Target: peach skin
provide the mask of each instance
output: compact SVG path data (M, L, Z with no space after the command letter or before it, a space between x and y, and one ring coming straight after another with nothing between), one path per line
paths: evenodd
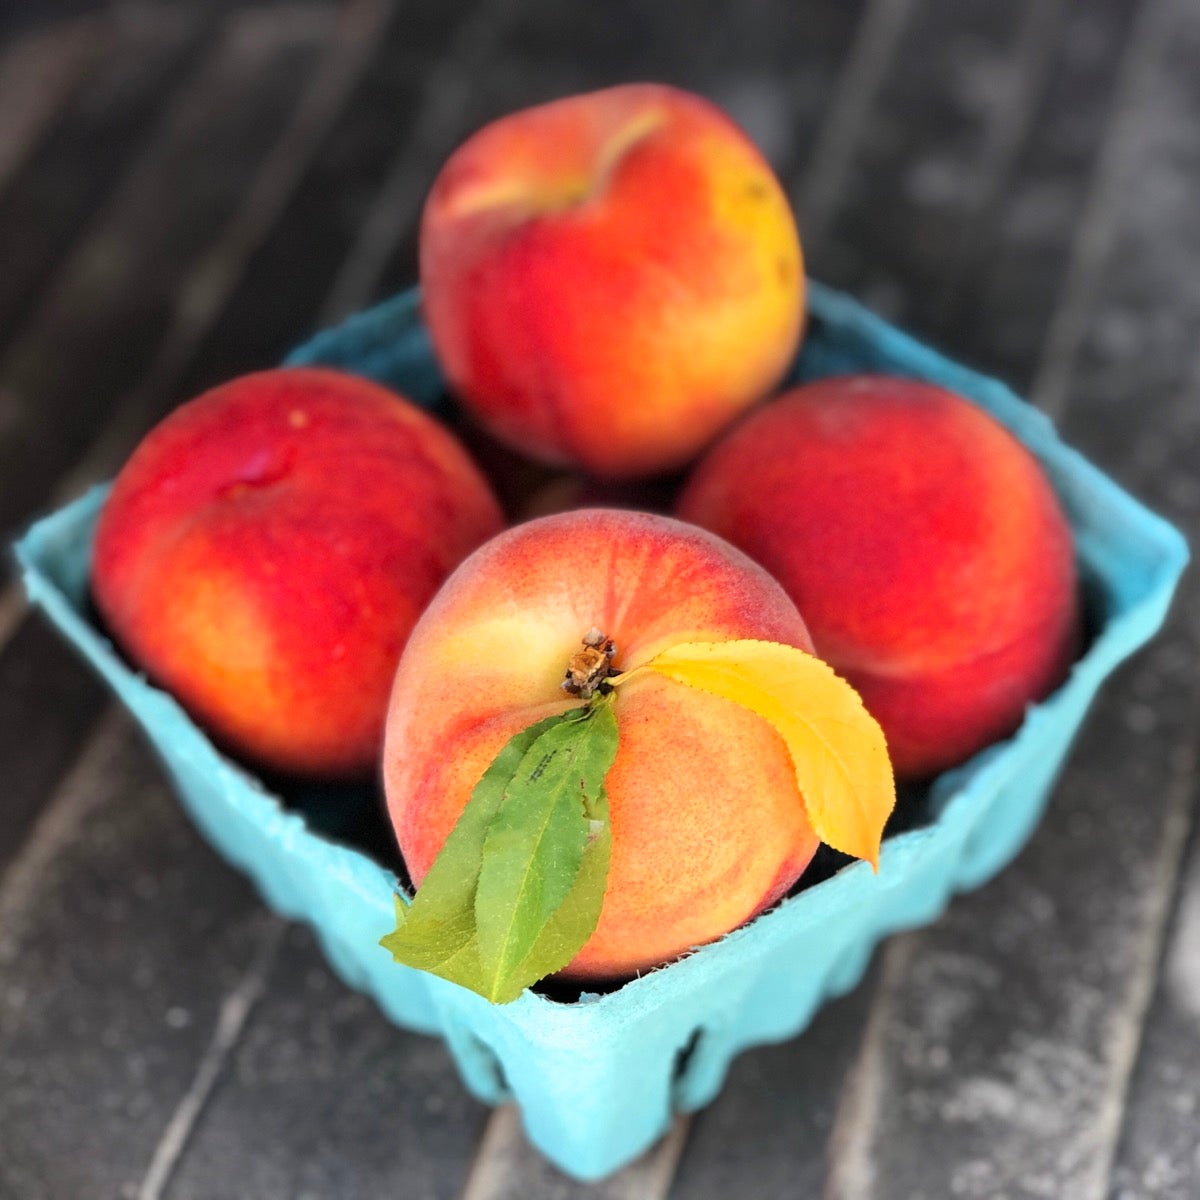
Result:
M454 573L419 620L400 663L391 699L384 750L384 779L392 821L413 882L419 886L484 771L512 735L543 718L578 706L561 688L565 667L589 632L599 629L616 643L615 668L629 671L676 642L759 638L812 650L805 624L778 584L737 550L702 530L650 514L594 509L541 518L507 531L475 552ZM648 673L622 687L615 706L620 746L606 781L613 848L599 926L563 974L575 979L617 979L650 968L729 931L786 894L817 848L786 746L770 724L733 702Z
M438 176L425 205L420 232L420 270L426 318L439 359L461 399L494 434L532 457L613 478L643 476L682 466L742 411L773 388L795 355L805 306L800 243L787 199L757 149L721 111L695 94L644 83L575 96L509 115L477 132L452 155Z
M502 526L501 514L487 484L451 436L413 405L368 380L321 369L295 369L250 374L214 389L173 412L145 438L116 479L97 530L92 585L97 607L117 643L233 753L271 770L330 779L366 778L376 770L389 689L403 644L420 611L459 560Z
M677 501L676 514L728 539L769 570L803 611L819 654L855 687L886 735L896 774L910 779L930 776L1015 731L1028 705L1060 684L1080 644L1080 613L1072 537L1056 497L1033 456L994 419L956 395L920 382L879 376L827 379L791 391L742 423L700 462Z

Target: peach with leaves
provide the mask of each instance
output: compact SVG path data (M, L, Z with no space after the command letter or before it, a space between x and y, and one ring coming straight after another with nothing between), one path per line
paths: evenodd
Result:
M417 890L413 906L397 903L398 931L383 940L400 961L445 975L500 1001L552 971L583 981L629 977L721 936L780 899L800 877L822 838L863 857L874 858L894 796L883 738L852 691L814 656L804 621L777 583L736 549L709 534L669 518L615 510L583 510L533 521L505 532L475 552L447 581L413 631L394 684L384 752L384 781L397 839Z

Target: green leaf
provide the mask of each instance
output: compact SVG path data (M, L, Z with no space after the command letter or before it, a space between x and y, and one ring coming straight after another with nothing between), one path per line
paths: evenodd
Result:
M574 946L567 958L562 958L562 934L543 941L540 954L532 954L544 931L576 885L598 803L604 800L604 781L617 751L617 727L610 703L601 702L580 718L566 721L543 732L529 748L509 784L487 834L475 904L480 959L491 998L505 988L505 982L516 973L523 975L536 970L536 979L564 965L583 942ZM597 902L591 922L590 933L600 912ZM577 900L571 911L581 916ZM586 903L581 910L590 914L592 906Z
M472 987L480 972L475 942L474 901L488 826L500 804L506 787L529 747L544 730L560 722L563 718L555 715L520 732L509 741L483 775L410 905L396 897L397 930L381 939L381 945L392 952L395 960Z
M398 962L435 973L501 1004L516 998L526 986L567 965L595 929L603 899L611 846L604 778L617 752L618 734L610 698L539 722L512 738L483 775L410 905L396 900L397 929L380 940Z
M602 798L598 807L602 809L602 816L594 818L575 883L563 902L543 928L525 958L513 974L514 978L542 978L567 965L585 943L597 926L605 893L611 850L611 828L609 823L606 798Z

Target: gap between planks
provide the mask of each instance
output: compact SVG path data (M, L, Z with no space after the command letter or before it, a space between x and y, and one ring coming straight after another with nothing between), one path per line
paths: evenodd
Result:
M24 922L30 909L29 899L37 888L48 864L58 855L74 831L103 797L93 782L105 774L118 748L130 732L131 722L115 704L109 704L31 830L19 854L0 878L0 966L11 960L21 939Z
M267 919L255 954L240 980L222 1002L212 1038L202 1057L192 1080L162 1134L137 1192L137 1200L161 1200L202 1113L265 988L272 968L275 964L288 922L273 914Z

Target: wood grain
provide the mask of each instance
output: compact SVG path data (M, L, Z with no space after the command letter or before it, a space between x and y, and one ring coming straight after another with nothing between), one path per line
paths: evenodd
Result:
M659 1200L668 1193L688 1136L689 1117L678 1117L669 1133L641 1157L601 1181L585 1184L559 1172L534 1149L523 1132L519 1112L513 1105L505 1105L492 1114L460 1200Z
M663 78L707 92L748 126L801 201L811 268L964 358L997 370L1062 413L1067 437L1200 537L1199 294L1197 14L1187 0L1061 0L992 6L944 0L748 1L733 20L725 4L563 6L551 0L335 5L219 5L114 5L101 19L122 52L91 58L67 37L54 84L0 142L0 259L0 525L20 522L72 468L68 488L110 466L149 420L209 382L270 361L314 324L414 279L416 211L440 160L473 126L512 107L623 78ZM1199 592L1189 581L1165 636L1108 686L1040 831L1017 864L930 930L895 941L859 991L826 1009L802 1039L742 1056L717 1102L641 1164L594 1189L568 1182L534 1156L508 1109L491 1118L463 1092L440 1044L398 1033L330 975L307 933L284 928L188 829L138 740L115 715L95 726L101 691L45 629L0 602L0 758L7 776L0 859L25 845L0 878L0 1194L172 1198L234 1195L641 1196L706 1200L727 1195L1180 1197L1196 1194L1199 1044L1194 973L1200 857L1193 848L1182 892L1175 887L1197 803ZM27 56L37 32L0 46L0 59ZM34 95L20 78L0 80L0 95Z
M1151 1196L1159 1200L1189 1200L1200 1193L1200 1152L1196 1131L1200 1116L1200 843L1195 839L1174 916L1157 991L1146 1017L1140 1056L1126 1100L1123 1133L1113 1175L1112 1195L1122 1200Z
M309 70L320 60L324 43L334 30L330 17L319 8L296 6L288 14L250 12L232 17L203 64L172 101L145 149L60 271L32 317L0 362L0 472L6 483L0 498L0 528L12 529L47 498L47 484L79 458L107 423L118 397L139 381L171 323L181 282L242 203L248 178L284 127Z
M96 19L82 18L28 34L0 48L0 111L6 115L4 123L0 128L0 191L5 188L53 121L105 45L104 28Z
M1018 862L982 891L956 901L940 924L894 945L888 952L883 988L844 1108L828 1195L849 1198L930 1194L1100 1197L1108 1195L1124 1104L1194 800L1200 698L1197 694L1194 591L1188 585L1181 609L1163 637L1106 687L1038 833ZM1185 473L1163 471L1163 460L1195 461L1195 420L1177 380L1188 330L1200 328L1194 288L1180 276L1162 286L1195 252L1200 224L1177 186L1196 163L1187 135L1162 136L1197 99L1184 48L1195 45L1195 15L1169 1L1144 10L1128 52L1143 86L1127 91L1109 129L1123 144L1102 157L1131 156L1125 184L1111 197L1114 248L1095 277L1080 319L1088 334L1082 353L1070 355L1065 433L1138 491L1185 518L1171 492ZM1173 352L1148 358L1144 344L1105 337L1104 330L1129 309L1131 295L1142 303L1141 318L1163 330ZM1066 303L1082 303L1070 287ZM1063 353L1052 338L1047 354Z
M52 126L44 129L37 145L24 147L24 166L0 192L0 259L6 266L0 277L0 345L18 331L52 281L52 275L97 210L102 207L141 146L165 102L202 49L209 24L199 12L156 6L138 12L135 20L86 20L89 49L105 53L84 60L90 66L73 91L61 97Z
M101 727L41 821L20 863L6 875L0 894L0 976L0 1125L4 1130L4 1152L0 1157L0 1195L74 1198L135 1194L162 1125L187 1086L217 1018L221 994L235 983L252 956L265 916L248 883L234 876L198 841L163 782L159 768L132 735L124 718L114 716Z
M290 926L237 1039L227 1044L207 1102L194 1121L161 1194L165 1200L208 1200L213 1197L453 1196L467 1171L486 1111L465 1092L441 1041L401 1032L384 1019L369 998L348 991L331 973L309 931Z

